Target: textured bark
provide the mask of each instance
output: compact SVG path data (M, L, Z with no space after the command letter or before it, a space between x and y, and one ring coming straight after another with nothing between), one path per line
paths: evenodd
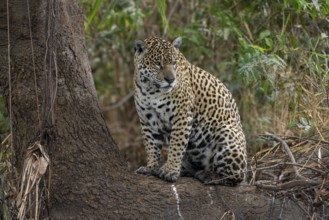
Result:
M10 44L11 82L12 92L10 98L8 81L7 18L6 3L0 4L0 92L4 96L9 110L9 100L12 100L13 143L16 157L15 167L21 173L25 150L30 144L39 139L44 141L51 158L51 164L47 173L50 178L45 180L50 196L49 201L44 197L49 212L44 212L44 218L48 213L52 219L219 219L230 209L238 219L301 219L306 217L299 207L290 200L275 199L250 186L241 186L233 188L220 186L205 186L191 178L181 178L176 184L168 183L155 178L137 175L127 170L127 167L108 131L99 107L86 52L84 40L83 14L75 1L67 0L30 1L30 19L28 16L27 1L11 0L9 5L10 25ZM35 65L33 63L29 19L31 26Z

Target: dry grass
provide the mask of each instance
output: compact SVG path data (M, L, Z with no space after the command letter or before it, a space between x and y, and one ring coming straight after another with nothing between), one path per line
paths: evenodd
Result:
M21 220L25 219L26 212L29 212L29 216L33 219L37 220L39 217L40 208L39 205L42 201L39 196L39 185L42 178L46 172L48 166L50 162L49 157L44 148L45 147L38 142L36 142L27 149L20 184L20 190L18 194L16 199L16 203L18 210L17 219Z

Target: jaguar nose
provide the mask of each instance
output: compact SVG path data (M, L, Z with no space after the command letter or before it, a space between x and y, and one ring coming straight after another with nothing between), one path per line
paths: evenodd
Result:
M164 78L166 82L168 82L170 84L175 81L175 77L173 76L165 76Z

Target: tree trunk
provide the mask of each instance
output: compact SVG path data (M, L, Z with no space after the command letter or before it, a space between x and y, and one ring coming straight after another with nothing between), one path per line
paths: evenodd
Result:
M0 69L0 92L5 98L8 109L11 113L13 145L15 152L14 165L21 176L27 148L38 139L43 143L50 157L50 165L46 174L40 184L40 190L43 196L41 204L47 204L41 208L40 219L48 216L54 219L220 219L224 214L228 220L234 215L237 219L304 219L307 215L291 200L276 199L263 193L251 186L228 187L220 186L206 186L190 178L180 178L177 183L168 183L153 177L138 175L129 171L115 144L105 123L98 104L96 91L93 83L84 41L83 14L75 1L69 0L26 1L10 0L9 5L9 28L7 24L7 4L3 0L0 6ZM10 37L10 56L8 60L8 30ZM10 60L10 72L7 66Z

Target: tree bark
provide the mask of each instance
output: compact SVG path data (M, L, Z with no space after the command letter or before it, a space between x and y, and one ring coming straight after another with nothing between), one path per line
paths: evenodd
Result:
M228 220L233 215L238 219L305 219L306 215L297 204L288 199L277 199L262 192L251 186L228 187L220 186L206 186L190 178L181 178L175 183L168 183L153 177L137 175L129 171L112 138L100 110L85 47L84 38L83 14L75 1L69 0L26 1L12 0L9 3L9 28L7 24L7 2L0 3L0 92L5 98L8 109L11 113L13 145L15 152L14 165L21 176L26 149L35 141L39 140L45 145L50 157L50 164L46 176L41 183L44 195L43 199L45 204L40 218L49 216L53 219L219 219L223 216ZM10 57L8 57L8 30L10 37ZM11 68L9 72L8 65L9 60Z

